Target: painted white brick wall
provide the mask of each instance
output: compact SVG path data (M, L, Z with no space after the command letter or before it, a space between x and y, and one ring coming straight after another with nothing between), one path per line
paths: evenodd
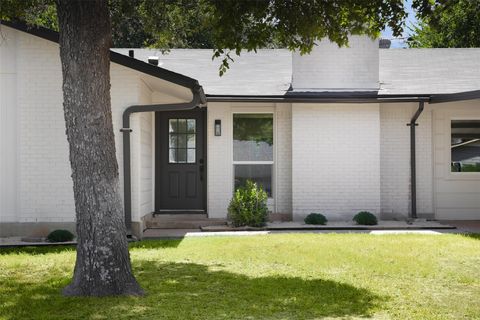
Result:
M137 218L139 218L154 211L153 195L154 171L154 132L153 121L154 113L152 112L139 113L140 121L140 153L139 158L140 164L136 167L140 170L139 181L140 186L138 190L140 194L140 198ZM142 80L139 80L139 104L152 104L152 92Z
M382 104L380 107L381 129L381 163L381 213L383 218L395 218L406 217L410 211L410 140L409 127L405 125L409 122L412 115L412 106L408 104Z
M17 63L18 79L18 109L20 121L19 160L20 171L19 182L19 212L17 216L18 222L55 221L74 221L73 185L70 176L69 154L65 131L65 125L63 112L62 77L58 46L50 42L23 33L18 31Z
M381 142L381 212L383 218L398 218L407 217L411 210L410 203L411 199L410 188L410 128L406 125L418 108L418 103L405 103L403 104L381 104L380 109L381 132L380 136ZM417 213L429 215L433 214L432 153L431 133L432 129L431 125L432 109L427 105L417 122L420 124L416 129L417 205Z
M276 153L275 166L276 170L275 179L276 192L275 207L277 213L292 213L292 108L291 104L276 104L275 109L276 133L276 140L274 141Z
M295 90L316 90L325 89L329 90L342 89L375 89L379 87L379 55L378 40L373 40L366 36L349 36L349 47L344 47L340 48L326 39L319 41L310 54L305 55L301 55L297 52L293 53L292 78L292 85Z
M2 41L0 45L0 222L7 221L11 221L16 219L17 207L18 202L16 197L17 193L18 161L18 155L17 151L18 141L17 88L16 52L17 48L17 32L9 28L1 28L2 37Z
M138 103L139 94L138 92L139 78L137 73L125 67L115 64L111 64L110 72L111 76L111 98L112 110L113 128L115 136L115 141L117 160L119 166L120 188L123 199L123 137L120 131L122 127L122 116L125 109L130 106ZM132 170L131 174L132 188L132 221L139 221L139 217L138 210L134 210L139 207L140 198L139 191L139 179L140 173L137 166L141 165L136 156L140 151L140 117L134 114L131 119L131 126L132 130L131 137L131 166Z
M432 115L434 148L434 200L435 216L437 219L452 220L480 220L480 176L476 173L452 173L450 168L451 154L451 120L476 120L480 119L480 99L446 103L432 105L433 111Z
M207 188L207 210L210 218L225 218L227 215L227 208L232 195L233 184L232 145L232 119L233 121L231 106L227 103L209 103L207 111L207 139L208 143L207 164L208 175ZM217 119L221 120L222 126L222 136L214 136L214 121Z
M433 202L433 160L432 115L432 106L426 104L425 109L419 118L417 122L419 124L416 129L416 163L417 185L417 213L420 215L425 215L429 216L434 213ZM417 109L419 105L414 105L412 109L412 116Z
M140 160L140 164L138 167L140 171L140 186L139 190L140 194L140 204L138 215L141 217L154 211L153 193L154 191L153 187L154 181L154 137L153 138L154 131L152 119L153 119L154 112L148 112L146 113L140 113L140 120L141 134L140 143L141 147Z
M378 215L380 208L380 117L378 104L364 104L360 105L346 104L292 104L292 170L293 216L294 220L302 219L311 212L319 212L325 214L330 220L350 220L354 214L361 210L368 210Z
M333 218L345 218L362 209L378 212L406 214L409 207L409 131L406 125L418 105L375 105L301 105L277 104L275 108L276 132L276 212L294 212L297 218L312 211L321 211ZM9 51L1 50L0 121L2 133L1 140L0 169L0 218L1 222L74 221L74 202L63 113L61 85L61 69L57 45L39 38L15 31L16 38ZM228 204L232 194L232 106L227 103L209 103L207 131L208 139L208 210L211 217L225 217ZM139 221L141 216L153 210L153 113L132 115L132 207L133 221ZM112 63L111 76L112 114L122 190L123 195L122 138L120 131L123 110L133 104L151 102L152 94L140 79L139 73ZM433 213L431 108L427 106L420 118L417 130L417 173L418 213ZM215 137L213 133L214 119L222 120L222 137Z
M1 149L0 158L0 222L72 222L75 218L72 181L63 111L62 78L58 44L3 26L1 35L6 35L7 41L2 42L0 52L1 56L0 71L0 121L2 136L0 140ZM189 91L122 66L112 63L110 71L111 79L111 91L112 117L120 179L120 190L123 197L123 139L121 131L123 111L129 106L139 104L148 104L152 102L152 92L147 82L153 85L155 89L178 94L186 92L189 98ZM141 216L153 210L153 113L133 114L131 119L132 175L132 221L140 221ZM156 92L156 103L165 103L171 101L184 101Z
M249 104L209 103L207 113L208 168L208 212L210 217L223 218L227 217L227 210L233 191L233 112L257 112L263 108L267 112L273 112L276 131L274 135L275 153L274 193L276 198L274 202L269 202L269 209L274 212L285 213L291 213L292 208L291 177L291 104ZM222 121L222 133L220 137L214 135L214 122L217 118Z
M7 215L2 212L2 222L54 222L73 221L75 216L68 146L65 134L65 125L63 112L62 79L58 46L54 43L20 32L15 32L17 37L15 50L17 79L16 83L17 91L16 102L18 122L18 157L16 181L18 187L16 194L16 213ZM122 113L125 108L137 102L138 74L122 66L111 64L111 84L112 114L116 143L117 156L119 163L120 177L122 181L122 140L120 132ZM3 31L8 28L2 25Z

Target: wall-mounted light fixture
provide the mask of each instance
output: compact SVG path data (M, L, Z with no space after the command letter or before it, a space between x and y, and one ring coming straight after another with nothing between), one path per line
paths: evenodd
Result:
M221 121L220 119L216 119L215 122L214 128L214 132L215 136L221 136Z

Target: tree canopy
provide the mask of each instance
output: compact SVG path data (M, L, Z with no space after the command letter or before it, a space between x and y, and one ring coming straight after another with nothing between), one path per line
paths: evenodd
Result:
M318 1L312 0L250 0L246 1L226 0L108 0L112 29L112 47L153 47L166 50L170 48L210 48L215 49L213 56L222 59L220 70L221 75L226 71L235 54L239 55L242 50L253 51L260 48L281 47L299 51L304 54L310 52L317 40L327 38L341 46L348 45L348 34L365 34L376 38L385 26L389 26L395 35L400 35L404 27L405 12L403 0L373 0L369 1L341 0ZM21 19L31 23L58 30L54 0L2 0L2 9L0 13L2 19ZM430 0L413 0L413 6L425 15L431 9Z
M480 0L443 0L437 2L432 8L430 14L425 16L420 15L419 25L413 28L413 35L409 38L407 42L410 47L441 48L457 47L457 48L480 47Z

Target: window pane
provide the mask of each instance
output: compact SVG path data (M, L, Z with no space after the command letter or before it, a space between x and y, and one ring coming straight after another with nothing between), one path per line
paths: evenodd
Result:
M194 148L196 147L195 142L195 134L189 134L187 137L187 147L190 148Z
M176 158L177 160L176 153L176 149L169 149L169 163L175 163L177 162Z
M480 120L452 120L451 125L451 172L480 172Z
M185 119L178 119L178 132L181 133L186 133L187 131L187 120Z
M195 133L196 131L196 120L194 119L187 119L187 132L190 133Z
M190 163L195 163L195 153L196 149L188 149L187 154L187 162Z
M177 146L177 135L175 134L170 134L169 137L169 148L176 148Z
M177 149L177 163L185 163L187 159L187 149Z
M245 185L247 179L254 181L266 191L269 197L272 197L272 165L234 165L235 177L235 189Z
M185 148L187 147L186 140L186 136L187 138L186 134L179 134L177 140L177 147L180 148Z
M169 132L176 132L178 131L177 127L178 129L177 119L169 119Z
M233 119L233 134L234 138L233 145L233 157L234 161L273 161L273 114L234 114Z

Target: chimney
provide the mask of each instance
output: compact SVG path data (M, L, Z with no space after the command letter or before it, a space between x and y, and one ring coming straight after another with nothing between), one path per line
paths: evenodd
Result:
M316 44L310 54L301 55L297 52L293 53L292 66L292 89L298 91L369 91L378 90L379 86L379 45L378 40L374 40L366 36L349 36L349 47L340 47L335 43L330 42L328 39L324 39Z
M391 40L387 39L380 39L379 42L379 48L382 49L386 49L390 48L391 44Z
M159 57L157 56L149 56L148 59L148 63L152 64L153 65L158 66L159 64Z
M129 49L128 54L130 58L134 58L134 50L130 50Z

